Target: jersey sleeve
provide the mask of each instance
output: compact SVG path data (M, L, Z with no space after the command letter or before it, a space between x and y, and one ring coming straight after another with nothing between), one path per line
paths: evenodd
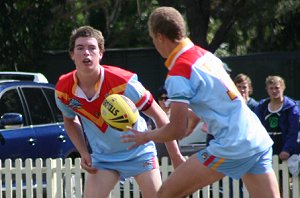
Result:
M193 91L191 88L189 80L184 77L180 76L169 76L165 82L166 89L168 94L168 103L173 101L186 103L189 104L189 100L193 95Z
M138 78L136 74L131 77L131 78L128 82L124 95L131 99L135 104L137 108L141 111L143 111L149 108L151 105L153 101L153 97L151 93L138 81Z
M61 101L57 96L55 93L55 98L57 107L59 108L63 115L64 116L70 118L74 118L76 115L74 111L70 108L61 102Z

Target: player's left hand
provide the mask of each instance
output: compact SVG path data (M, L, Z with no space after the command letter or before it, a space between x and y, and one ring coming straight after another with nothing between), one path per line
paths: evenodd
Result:
M121 135L121 142L126 143L130 142L134 142L134 144L128 147L129 150L135 147L146 143L151 140L147 137L148 133L149 132L141 132L131 128L129 130L133 133L131 134Z

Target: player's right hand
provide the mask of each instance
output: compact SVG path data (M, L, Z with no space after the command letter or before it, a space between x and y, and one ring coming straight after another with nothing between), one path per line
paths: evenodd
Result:
M91 174L95 174L97 171L97 169L93 167L92 168L91 158L89 154L87 155L82 155L81 158L81 167L89 173Z
M150 139L148 139L147 135L150 131L145 132L141 132L136 130L132 128L127 128L132 132L131 134L127 134L121 135L121 142L126 143L131 142L135 143L134 144L128 147L128 151L129 150L135 147L146 143L150 141Z

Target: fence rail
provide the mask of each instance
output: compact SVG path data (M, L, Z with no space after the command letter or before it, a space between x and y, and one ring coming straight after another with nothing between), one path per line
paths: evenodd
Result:
M23 161L19 159L13 161L8 159L3 162L0 160L0 198L10 198L14 197L19 198L27 197L46 198L59 198L82 197L84 179L86 175L85 171L81 169L80 162L80 157L74 160L67 158L69 159L48 159L45 161L38 159L34 161L30 159ZM238 180L233 180L231 188L229 177L222 178L222 180L195 192L189 197L194 198L219 198L239 197L248 198L249 194L244 186L242 192ZM300 176L291 176L288 171L287 162L279 163L278 156L273 156L273 168L282 188L282 198L300 198ZM141 197L138 185L134 179L130 180L127 180L123 183L118 183L115 187L111 194L111 198L139 198ZM161 160L160 167L162 175L164 181L173 170L168 158L164 157Z

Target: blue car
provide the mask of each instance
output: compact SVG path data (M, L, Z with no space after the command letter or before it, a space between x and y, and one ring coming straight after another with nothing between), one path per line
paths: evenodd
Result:
M33 159L40 158L44 159L49 158L65 158L69 157L74 158L80 156L67 135L64 127L62 114L56 106L54 92L54 85L48 83L45 77L41 74L18 72L0 72L0 160L11 159L13 160L19 158L24 159L29 158Z

